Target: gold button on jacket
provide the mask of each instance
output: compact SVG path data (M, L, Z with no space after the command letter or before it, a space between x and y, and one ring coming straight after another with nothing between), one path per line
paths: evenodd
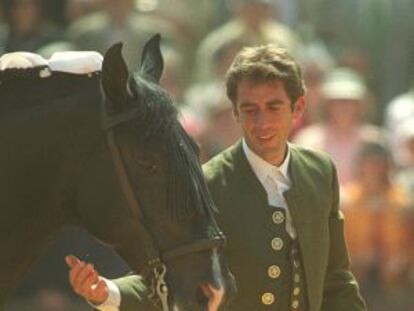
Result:
M268 276L273 279L275 279L279 277L281 273L280 267L276 265L273 265L268 268Z
M275 296L271 293L264 293L262 296L262 303L265 305L269 305L273 304L275 300Z
M299 301L298 300L294 300L292 303L292 308L297 309L299 305Z
M299 287L295 287L293 291L293 295L295 295L295 296L299 295L300 291L300 288Z
M282 239L277 237L276 237L272 239L271 244L272 249L276 250L277 251L281 250L282 249L284 244Z
M279 211L275 211L272 215L272 219L275 224L282 224L284 221L285 217L283 213L284 212Z

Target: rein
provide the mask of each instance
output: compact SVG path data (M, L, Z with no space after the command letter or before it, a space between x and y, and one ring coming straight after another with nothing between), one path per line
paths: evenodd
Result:
M106 132L108 145L111 153L116 172L120 182L122 190L132 214L136 218L140 224L137 228L144 244L145 251L149 259L148 259L143 268L144 274L152 274L151 280L153 293L152 296L157 295L161 303L163 311L169 311L168 300L168 295L169 289L165 279L167 268L165 263L176 258L222 246L226 240L224 234L218 230L218 235L213 238L203 239L168 250L162 251L159 248L150 231L145 224L145 217L136 197L118 146L115 139L114 128L118 125L131 120L137 116L137 110L132 110L128 112L113 116L108 116L103 105L103 127Z

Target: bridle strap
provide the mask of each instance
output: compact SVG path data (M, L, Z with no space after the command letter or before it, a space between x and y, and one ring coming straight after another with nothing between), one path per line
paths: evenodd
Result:
M133 216L137 218L141 224L140 226L136 226L136 230L140 231L140 236L142 239L146 253L150 259L149 261L159 261L160 255L158 249L155 244L152 235L143 223L144 217L143 213L139 205L130 181L118 147L115 140L114 133L113 129L109 128L107 131L107 135L108 145L111 152L116 173L117 173L121 186L121 188L127 201L127 204Z
M108 131L118 125L131 120L135 119L138 115L138 109L134 108L125 112L119 113L115 115L107 116L109 115L104 115L103 122L102 124L104 129Z

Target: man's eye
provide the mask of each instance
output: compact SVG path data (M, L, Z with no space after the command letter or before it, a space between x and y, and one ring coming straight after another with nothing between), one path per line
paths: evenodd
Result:
M255 109L244 109L243 112L248 114L253 113L257 110Z

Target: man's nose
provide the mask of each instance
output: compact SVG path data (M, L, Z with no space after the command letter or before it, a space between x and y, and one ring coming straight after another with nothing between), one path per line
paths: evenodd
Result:
M268 126L269 128L272 123L272 120L269 114L270 113L262 112L258 112L256 116L255 123L258 128L266 129Z

